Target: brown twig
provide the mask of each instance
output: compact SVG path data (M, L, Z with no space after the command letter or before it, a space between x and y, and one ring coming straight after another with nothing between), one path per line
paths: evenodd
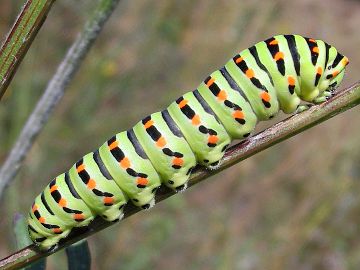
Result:
M324 103L313 107L302 113L298 114L278 123L271 127L228 149L219 168L212 171L199 167L193 173L189 182L189 186L192 186L207 178L212 175L217 173L269 147L295 135L340 113L352 108L360 103L360 81L344 90L338 92L331 99ZM15 253L0 261L0 269L16 269L23 267L40 258L45 257L95 233L113 224L106 222L100 218L96 218L89 226L86 230L76 229L71 234L55 251L40 253L34 245L29 246ZM161 201L175 194L174 192L162 186L156 195L156 202ZM125 218L126 218L142 210L129 204L125 208Z
M43 24L55 0L27 0L23 7L14 24L10 30L0 49L0 101L9 84L17 69L28 50L39 30Z

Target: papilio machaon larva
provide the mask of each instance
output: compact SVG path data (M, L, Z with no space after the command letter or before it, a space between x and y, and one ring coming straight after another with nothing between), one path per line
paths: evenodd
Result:
M323 41L296 35L278 35L258 43L234 56L221 68L212 73L194 91L186 93L161 112L154 113L146 117L129 130L118 133L107 141L97 150L86 155L73 165L70 170L54 178L41 194L36 198L29 213L28 226L31 239L42 249L48 250L56 246L60 240L66 237L74 227L86 226L98 215L108 221L116 221L122 218L124 205L129 201L138 206L146 209L153 205L155 193L158 187L163 184L177 191L185 189L192 170L198 163L212 169L217 166L231 140L246 138L250 135L258 121L267 120L273 117L281 110L286 113L292 113L302 108L301 101L312 103L321 103L331 96L331 91L342 81L348 58L339 53L336 48Z

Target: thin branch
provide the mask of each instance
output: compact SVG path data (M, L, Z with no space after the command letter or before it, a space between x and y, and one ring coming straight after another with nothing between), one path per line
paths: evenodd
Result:
M212 175L217 173L269 147L295 135L359 104L360 104L360 81L345 90L337 92L337 94L325 103L311 107L308 111L298 114L278 123L271 127L228 149L219 168L211 171L198 167L192 175L189 182L189 186L192 186L207 178ZM19 251L0 261L0 269L17 269L69 246L75 242L85 238L113 224L107 222L100 218L96 218L87 229L76 228L63 243L61 243L57 249L51 252L40 253L33 244ZM162 186L156 194L156 201L157 203L175 194L174 192ZM126 218L142 210L128 203L124 210Z
M14 24L10 30L0 49L0 101L4 94L14 75L17 69L28 50L39 30L43 24L55 0L27 0L23 7Z
M46 88L44 93L37 104L24 126L16 142L0 170L0 200L6 187L16 175L22 163L36 138L41 131L55 107L64 94L65 89L79 68L82 61L98 36L104 25L112 13L119 1L120 0L100 0L92 18L88 20L82 32L77 37L73 44L68 51L65 57L58 67L55 73Z

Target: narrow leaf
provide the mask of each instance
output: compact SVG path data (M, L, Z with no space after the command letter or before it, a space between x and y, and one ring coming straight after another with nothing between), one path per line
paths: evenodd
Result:
M16 20L9 32L0 49L0 101L8 86L18 67L39 30L44 22L51 7L55 0L27 0Z
M82 240L66 248L66 252L68 260L68 270L86 270L90 269L91 265L91 256L89 248L88 243L86 240Z

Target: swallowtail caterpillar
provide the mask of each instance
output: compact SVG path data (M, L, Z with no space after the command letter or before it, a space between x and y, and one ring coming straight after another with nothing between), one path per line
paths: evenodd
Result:
M118 133L108 140L95 151L87 154L72 166L70 170L54 178L41 194L35 200L30 211L28 221L29 234L34 243L44 250L52 249L76 227L88 226L97 214L109 222L120 220L123 216L123 207L130 201L134 204L145 209L154 205L154 198L157 188L162 184L177 191L185 190L192 169L198 164L215 169L232 140L244 139L250 135L258 121L271 119L281 110L288 114L306 109L301 101L315 104L323 102L332 95L332 90L342 82L348 58L339 53L336 48L323 41L296 35L279 35L260 42L236 55L221 68L210 74L194 91L186 93L162 111L151 114L140 121L131 129Z

